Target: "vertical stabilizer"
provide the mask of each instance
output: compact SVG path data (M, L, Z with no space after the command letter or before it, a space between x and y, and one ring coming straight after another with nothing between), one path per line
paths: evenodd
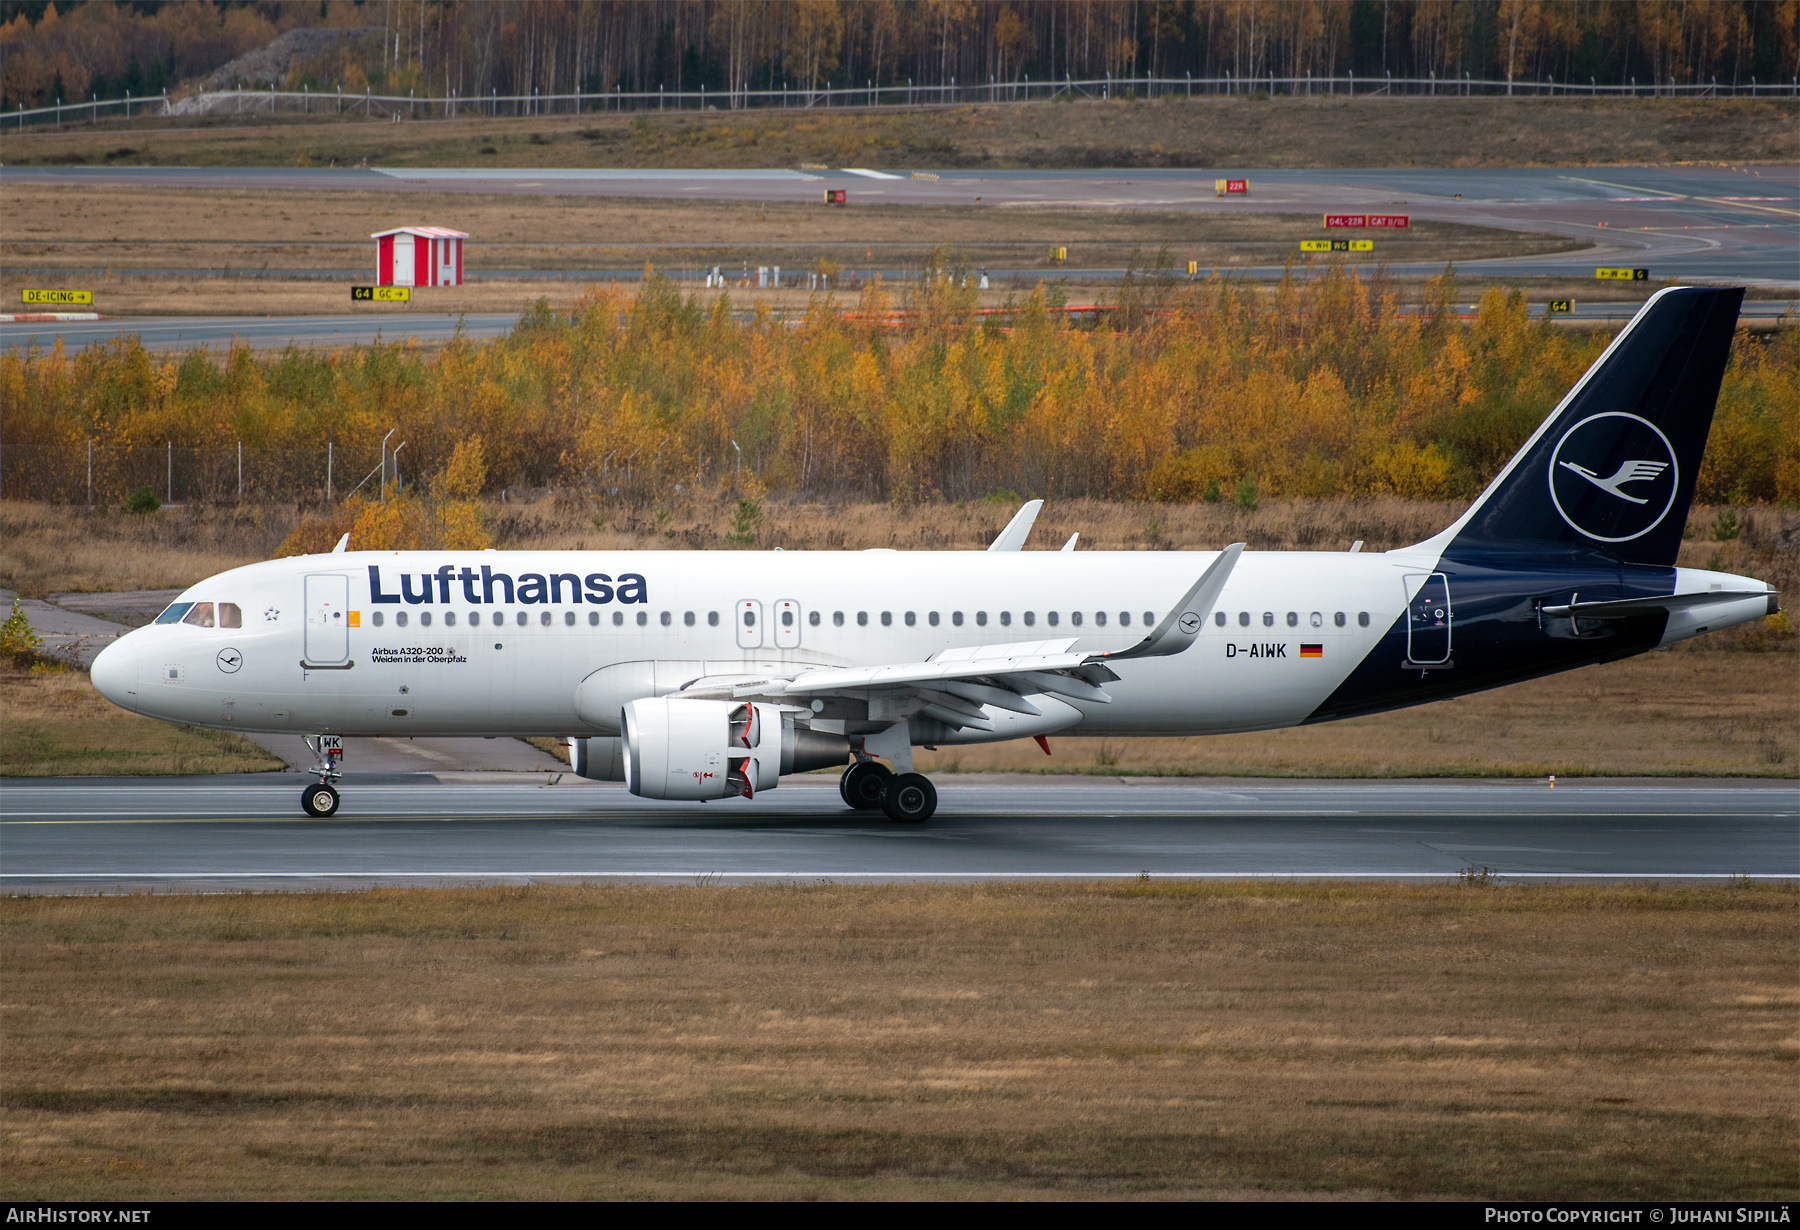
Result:
M1675 562L1744 290L1737 288L1670 288L1654 294L1460 520L1422 547L1456 558L1473 559L1497 555L1599 553L1623 562L1669 566Z

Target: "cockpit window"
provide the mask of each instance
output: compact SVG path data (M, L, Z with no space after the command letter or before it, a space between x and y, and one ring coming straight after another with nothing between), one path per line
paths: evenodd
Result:
M206 628L215 627L214 610L214 604L210 602L201 602L194 605L182 622L189 625Z
M241 607L236 603L220 602L217 607L218 617L218 626L222 628L242 628Z
M169 624L178 623L194 604L178 602L171 605L153 622L157 624Z

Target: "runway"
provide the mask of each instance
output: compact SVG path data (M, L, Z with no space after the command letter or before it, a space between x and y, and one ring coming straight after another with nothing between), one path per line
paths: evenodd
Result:
M672 805L636 799L620 788L555 774L346 774L343 810L330 821L307 820L298 811L299 776L9 781L0 822L0 882L8 892L205 891L588 881L841 880L870 881L1150 877L1446 879L1470 867L1513 879L1694 879L1741 875L1800 879L1800 796L1792 782L1497 782L1291 782L1247 780L940 778L940 811L926 826L903 826L843 807L832 777L796 778L756 800Z

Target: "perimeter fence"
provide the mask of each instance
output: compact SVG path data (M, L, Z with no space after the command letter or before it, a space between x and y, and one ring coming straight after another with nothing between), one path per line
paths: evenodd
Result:
M307 505L342 499L360 489L365 493L380 491L383 483L405 486L397 455L331 445L311 449L242 447L119 446L96 441L87 446L29 445L0 447L0 498L77 505L120 505L145 486L161 504L291 501Z
M1374 98L1384 96L1589 98L1800 97L1800 79L1690 82L1540 80L1477 79L1469 75L1437 77L1275 75L1239 76L1228 73L1213 77L1108 77L1087 79L952 82L948 84L876 83L729 90L657 90L468 95L390 94L242 88L181 96L161 95L67 102L5 114L3 120L22 129L30 125L97 124L103 113L110 117L289 114L353 115L390 120L480 116L497 117L618 112L912 107L937 105L1042 102L1065 98L1186 98L1264 94L1269 96Z

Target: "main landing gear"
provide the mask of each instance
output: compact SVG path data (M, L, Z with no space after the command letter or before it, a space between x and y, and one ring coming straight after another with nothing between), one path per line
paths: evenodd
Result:
M864 760L851 765L840 777L840 792L847 805L858 810L882 810L894 821L905 823L922 823L930 819L937 807L937 791L926 776L916 773L896 774L875 760Z
M332 783L342 775L338 763L342 755L341 736L307 736L304 741L317 757L317 762L306 771L318 775L318 782L308 786L302 791L301 804L305 813L314 818L325 818L334 815L340 804L340 794Z

